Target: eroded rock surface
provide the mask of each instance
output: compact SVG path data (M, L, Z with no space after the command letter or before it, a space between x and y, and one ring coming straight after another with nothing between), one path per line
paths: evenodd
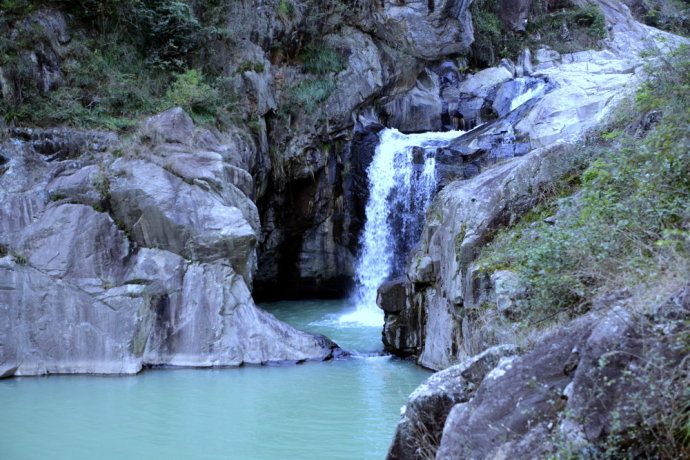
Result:
M440 444L444 423L451 409L458 404L469 401L486 374L498 364L500 359L514 354L518 351L515 346L504 345L489 349L463 363L448 368L435 374L419 386L410 396L401 416L392 445L388 451L388 460L401 459L433 458Z
M252 192L251 176L239 167L242 163L217 136L197 129L186 114L178 109L162 114L147 122L144 130L150 141L129 154L138 158L121 158L109 164L109 153L87 139L98 139L99 133L54 131L11 139L1 146L6 169L0 177L2 236L0 240L0 372L3 376L60 373L132 374L147 366L232 366L280 361L322 360L331 358L338 347L325 337L298 331L255 307L250 290L259 225L257 208L247 195ZM93 153L99 154L99 163L94 162ZM55 150L70 154L55 156Z
M649 420L650 414L665 413L673 404L674 394L688 382L688 364L677 338L688 334L681 318L687 318L688 310L681 305L667 304L651 316L634 314L626 307L612 309L606 313L589 315L563 327L545 339L531 352L523 356L503 361L484 378L470 401L456 404L446 419L437 459L475 458L496 458L508 454L523 458L545 458L558 452L599 455L607 448L606 439L617 435L617 442L630 445L645 444L644 436L650 435L656 424L669 421Z

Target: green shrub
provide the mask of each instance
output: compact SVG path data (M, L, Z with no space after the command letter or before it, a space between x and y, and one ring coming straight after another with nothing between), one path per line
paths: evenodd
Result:
M5 22L11 22L17 19L25 16L32 12L37 7L36 2L29 0L0 0L0 23Z
M137 7L136 12L144 26L145 34L145 44L148 52L147 62L155 67L166 69L181 69L186 66L188 53L198 48L204 35L204 30L188 4L182 1L153 1L149 0Z
M296 8L294 4L291 0L280 0L277 7L277 14L283 23L288 23L295 17L296 13Z
M258 73L263 73L265 69L264 62L257 62L246 60L239 65L234 74L240 74L245 72L250 71Z
M515 58L520 51L527 46L532 48L547 45L561 53L574 52L598 47L598 42L607 36L605 18L598 5L559 11L550 13L546 8L534 8L527 26L527 35L515 33L508 29L499 18L499 3L487 0L476 0L471 6L471 11L475 33L475 40L471 47L470 62L479 67L494 66L501 58ZM563 36L565 27L568 37Z
M332 80L326 79L310 79L301 82L290 89L287 107L288 111L293 112L299 107L308 113L312 113L316 111L320 103L324 102L334 92L336 85Z
M222 81L210 75L207 82L199 71L187 73L198 53L202 40L211 36L215 28L201 25L191 6L192 2L169 0L88 0L77 2L54 0L54 4L65 12L72 31L72 42L55 50L60 56L63 79L59 88L45 92L37 84L29 52L49 50L55 45L49 42L45 31L34 21L23 19L38 2L4 2L16 4L10 11L20 16L13 22L8 20L6 10L0 13L0 63L12 90L10 97L0 99L0 112L8 122L42 126L64 124L73 126L121 129L131 126L136 119L172 104L182 105L198 120L209 123L212 116L218 116L222 123L229 122L234 102L230 91L218 91ZM218 0L213 0L195 7L198 14L204 14L209 24L215 24L228 8ZM262 64L254 63L251 69L259 71Z
M326 75L330 73L337 73L345 68L345 60L343 56L337 52L331 49L322 47L317 47L313 45L307 45L301 52L299 56L303 63L302 68L303 72L319 75Z
M525 44L529 46L534 47L546 44L560 53L567 53L590 49L599 49L599 41L607 37L605 18L599 7L595 5L550 13L542 13L529 22L527 27L528 37ZM564 38L563 34L566 28L569 36ZM533 37L537 36L542 37L537 42Z
M471 59L480 67L495 65L502 57L514 57L519 50L519 44L522 40L507 30L503 23L497 16L499 7L497 3L487 0L477 0L471 6L471 11L475 33L475 40L472 45L471 50Z
M690 3L686 0L644 0L641 4L641 21L648 25L680 35L690 36Z
M158 108L163 110L178 106L184 109L199 123L205 124L213 121L214 116L218 113L220 107L219 103L220 95L217 89L214 88L205 82L202 73L196 69L192 69L178 75L166 92Z

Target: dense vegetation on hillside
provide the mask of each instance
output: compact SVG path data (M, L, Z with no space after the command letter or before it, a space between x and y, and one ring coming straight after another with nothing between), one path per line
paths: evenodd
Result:
M472 5L473 23L476 31L470 57L471 62L475 67L493 66L502 58L515 58L524 47L551 46L559 52L565 53L598 47L598 42L606 37L605 19L598 6L579 7L568 9L549 10L543 2L537 2L533 5L529 20L523 33L517 33L509 29L499 18L500 5L496 2L485 0L477 0Z
M687 149L690 142L690 48L683 47L667 56L659 57L659 67L649 68L650 79L637 93L634 105L622 107L614 120L580 152L573 151L571 160L576 166L590 163L583 171L566 178L554 188L555 195L527 215L516 228L500 233L483 255L483 265L487 269L509 268L518 271L529 293L522 301L521 315L533 322L564 311L574 314L585 311L594 296L637 284L656 284L664 277L689 273L690 265L690 154Z
M216 25L229 6L221 1L206 2L195 7L189 3L171 0L161 1L139 0L92 0L81 2L6 0L2 2L0 20L0 66L4 68L5 78L13 83L13 92L4 97L0 107L7 122L45 126L60 124L102 127L114 129L129 126L138 116L181 105L196 117L222 118L232 111L232 98L224 94L222 76L203 64L202 42L223 38L226 32ZM43 7L56 7L66 14L72 35L67 43L58 44L32 13ZM31 60L28 56L33 49L43 61L60 61L64 78L55 88L41 88L38 82L32 80Z
M485 0L475 0L471 7L475 31L475 41L472 46L470 57L470 65L477 67L493 66L502 58L515 58L521 50L527 47L534 49L541 46L548 46L561 53L568 53L588 49L600 48L600 41L607 37L605 18L598 6L570 7L572 3L541 0L533 1L530 6L529 17L524 31L514 31L500 20L500 2ZM679 35L690 36L690 2L686 0L630 0L625 2L639 20L647 24Z
M237 94L231 84L232 77L247 71L264 72L265 66L260 62L230 63L231 69L219 69L212 64L213 43L228 42L231 49L236 38L224 22L232 7L232 3L219 0L205 2L169 0L90 0L79 2L56 0L1 0L0 5L0 67L3 71L3 78L12 88L0 101L0 109L6 122L23 125L50 126L58 124L80 127L125 128L134 124L137 118L180 105L198 122L225 125L238 120ZM323 22L325 18L338 21L359 10L361 1L348 8L340 1L317 2L309 0L301 11L291 0L275 1L274 13L287 29L296 28L300 33L276 37L275 46L283 60L302 67L302 71L316 77L289 88L285 96L283 111L288 112L300 107L310 112L333 91L333 82L326 74L339 71L343 66L342 56L320 45L320 27L336 27ZM57 43L38 12L46 8L54 8L65 14L71 34L66 43ZM34 68L36 59L50 67L59 67L63 78L48 89L35 80Z

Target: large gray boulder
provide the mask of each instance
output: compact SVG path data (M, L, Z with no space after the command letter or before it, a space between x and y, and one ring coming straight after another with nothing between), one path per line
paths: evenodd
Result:
M180 290L160 296L152 306L155 312L154 325L144 353L145 362L156 365L203 366L236 366L244 363L259 364L271 361L302 361L310 359L322 360L332 356L335 345L325 337L298 331L276 320L272 315L255 307L250 292L241 276L235 274L231 267L217 264L204 264L194 263L185 269Z
M117 285L123 265L130 251L129 243L110 217L87 206L66 204L52 207L23 231L17 247L13 248L14 256L4 257L2 265L0 300L3 329L0 341L3 345L0 363L17 363L16 375L33 375L49 373L133 373L141 369L141 359L132 348L131 338L139 333L145 303L142 295L137 297L126 295L127 301L123 302L121 297L99 298L101 294Z
M186 127L187 115L174 110L146 123L146 143L135 144L138 153L127 152L124 158L109 166L112 135L65 130L17 131L15 138L0 144L3 165L0 180L0 376L72 373L131 374L151 365L217 366L328 359L338 347L324 337L298 331L255 307L249 286L254 267L254 248L259 228L258 211L248 196L254 191L252 177L241 167L247 159L230 151L238 145L227 135L191 127L182 138L175 126ZM103 164L95 166L90 158L97 153Z
M109 216L84 205L64 204L51 207L38 219L26 228L13 254L1 259L0 320L0 367L13 368L12 375L34 375L50 373L92 373L125 374L135 373L149 365L214 366L235 366L244 363L258 364L275 361L297 361L329 358L337 347L326 338L298 331L255 307L245 280L225 263L193 263L176 254L158 249L134 249Z
M537 74L548 79L556 88L542 97L532 111L514 127L519 134L529 135L533 145L539 147L550 145L558 141L578 140L583 133L599 125L616 104L611 102L618 101L636 88L640 81L638 73L644 64L641 59L614 55L610 50L602 51L585 51L563 56L559 56L559 60L551 61L551 67L536 66Z
M76 167L70 168L66 168L58 173L47 185L46 190L51 200L55 201L66 198L79 203L91 206L100 206L104 200L103 191L98 189L98 185L105 177L102 169L96 165L90 165L82 167L75 165Z
M143 296L133 297L127 295L104 302L82 288L76 281L50 276L24 263L15 263L9 256L0 260L0 367L6 366L14 368L12 375L39 375L57 373L131 374L139 372L142 367L141 355L134 346L134 337L140 335L147 336L146 332L141 330L144 318L145 302Z
M575 456L624 455L658 455L674 448L664 444L675 442L660 433L674 425L672 407L687 389L690 375L686 354L676 341L687 335L687 301L674 305L671 301L649 316L633 313L629 305L614 307L606 311L591 314L567 324L543 339L534 350L523 356L503 361L484 378L471 400L454 406L446 420L437 456L438 460L501 458L508 454L517 458L549 458L558 452L568 452Z
M110 216L104 213L98 213L88 206L76 204L66 204L48 208L45 213L22 232L16 252L24 258L27 264L45 274L57 278L70 280L86 291L102 288L103 284L113 284L120 276L119 271L130 251L130 246L122 231L117 228Z
M486 350L482 353L462 363L448 368L436 373L419 386L409 397L398 424L393 442L388 453L388 460L426 459L434 457L440 444L444 424L448 414L455 405L469 401L486 374L498 364L500 359L514 354L518 351L515 346L503 345Z
M118 161L113 164L109 192L114 217L131 232L133 240L146 247L154 247L171 251L192 260L209 262L226 259L231 261L235 270L250 282L255 262L254 252L257 239L256 233L240 209L225 203L217 196L198 187L188 184L178 177L153 164L140 160L130 161Z

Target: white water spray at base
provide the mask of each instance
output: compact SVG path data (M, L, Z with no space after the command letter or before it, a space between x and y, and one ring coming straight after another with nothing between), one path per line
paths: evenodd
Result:
M449 141L462 135L463 131L437 132L405 135L394 129L386 129L379 134L380 141L367 172L369 183L369 198L365 209L366 221L361 240L362 251L356 266L355 276L356 288L351 300L356 307L355 311L339 317L340 323L357 323L361 325L380 327L383 323L383 311L378 308L376 300L378 288L395 273L396 255L403 258L419 237L426 209L436 189L435 154L436 149L445 146Z

